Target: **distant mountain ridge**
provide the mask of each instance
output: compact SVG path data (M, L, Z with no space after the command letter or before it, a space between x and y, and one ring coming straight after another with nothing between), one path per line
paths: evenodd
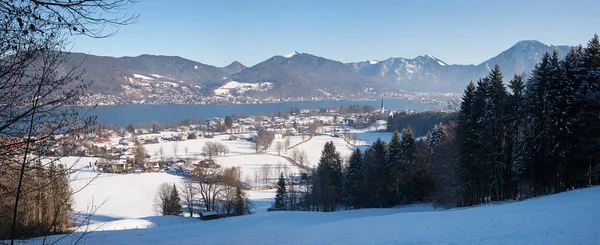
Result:
M535 40L525 40L518 42L507 50L492 58L477 65L450 65L435 57L429 55L419 56L413 59L401 58L390 58L379 62L368 61L347 63L348 66L360 75L381 82L390 86L410 91L455 92L460 92L469 81L474 81L486 75L498 63L507 81L515 74L529 73L541 59L544 53L550 53L556 49L561 57L567 54L572 46L559 46L547 45Z
M68 53L71 64L80 64L86 71L82 79L94 81L90 93L118 95L124 93L130 93L140 87L139 81L153 80L182 85L190 96L194 94L198 96L215 96L217 89L229 89L236 83L236 95L247 96L290 98L307 97L327 97L336 95L357 96L385 91L461 92L469 81L474 81L486 75L491 68L498 63L507 81L515 74L529 73L541 59L544 52L551 52L556 49L561 57L567 54L571 46L555 46L532 40L524 40L517 43L502 53L477 65L451 65L431 55L421 55L412 59L395 57L380 61L373 60L358 62L344 63L311 54L295 52L285 55L276 55L249 68L236 61L224 67L218 67L175 56L143 55L135 57L110 57L90 55L78 53ZM262 88L252 90L248 84L261 84ZM154 91L146 84L147 91ZM183 88L172 88L176 92Z
M226 80L248 83L253 83L268 82L274 84L273 90L269 92L283 96L291 97L295 97L325 96L329 94L356 94L371 86L373 82L366 78L360 76L344 64L340 62L304 53L293 52L283 56L275 56L254 66L245 69L226 78Z

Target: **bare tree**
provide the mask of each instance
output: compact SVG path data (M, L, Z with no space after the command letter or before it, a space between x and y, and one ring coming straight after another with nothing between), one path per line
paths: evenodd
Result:
M185 157L188 157L189 148L190 147L186 146L185 145L184 150Z
M255 183L254 187L257 188L259 185L259 180L261 175L260 170L261 169L255 169L254 172L254 179Z
M222 190L223 185L223 172L221 168L203 168L199 167L193 170L192 175L199 184L199 189L198 189L207 211L216 211L216 204L219 195Z
M223 177L223 188L220 194L221 212L227 215L232 214L234 207L236 195L236 190L241 184L240 178L241 174L239 167L231 167L233 168L228 168L224 170Z
M308 131L311 136L315 136L317 131L322 125L322 123L318 120L314 120L309 126Z
M94 118L88 115L89 110L78 108L90 83L81 79L82 70L63 53L68 39L77 34L93 37L102 37L110 35L103 31L106 26L118 26L129 22L115 14L132 2L126 0L84 1L37 0L35 1L1 1L0 6L0 70L0 161L0 179L16 177L10 181L15 185L1 186L0 200L8 205L1 205L0 212L9 215L1 217L2 231L0 239L10 239L12 245L16 237L38 236L58 232L63 232L62 228L68 220L43 220L39 210L33 211L27 203L33 199L30 183L33 173L47 170L53 164L58 167L61 156L77 153L85 140L84 134L90 131ZM60 178L39 177L38 181L47 181L46 185L36 187L43 189L48 188ZM74 146L62 152L55 151L55 147L64 143ZM60 202L64 210L69 210L70 201L65 199ZM59 173L65 175L71 172L71 166L63 166L66 170ZM55 136L60 135L68 136L61 139ZM29 226L21 226L26 220ZM61 185L68 187L68 182Z
M284 140L284 147L286 154L290 146L291 142L290 136L288 135L287 135Z
M217 143L218 149L218 154L221 154L225 156L226 155L229 153L229 149L226 145L221 143Z
M266 186L268 185L268 181L271 175L271 171L272 171L271 165L267 164L265 164L261 166L261 171L264 184Z
M254 141L253 142L253 148L256 152L257 153L263 151L261 152L266 152L269 147L271 146L274 139L274 134L271 132L266 131L262 129L258 131Z
M216 156L221 154L225 155L229 153L229 149L226 145L219 142L209 141L203 146L203 153L208 159L212 159L213 156Z
M158 150L158 154L160 155L161 159L161 161L164 161L164 151L163 146L160 146Z
M172 149L174 153L175 158L177 156L179 144L178 141L172 141Z
M298 149L294 148L293 150L292 148L291 154L291 158L294 162L298 162L299 154L300 156L300 151Z
M281 142L281 141L277 141L279 142L276 142L275 147L278 155L281 155L281 153L284 149L284 143Z
M196 185L197 183L194 181L188 178L186 178L183 183L183 187L181 189L182 196L183 202L186 207L186 208L189 213L190 217L193 217L195 204L196 200L196 197L198 193L198 189Z
M298 163L302 166L306 166L308 163L308 156L306 152L302 150L303 151L299 151L297 158Z
M171 194L171 185L167 183L163 183L159 186L155 196L154 201L153 207L156 214L159 215L166 215L169 203L169 201Z
M146 158L147 152L144 146L138 141L140 140L136 140L135 143L135 158L136 162L143 164L144 163Z

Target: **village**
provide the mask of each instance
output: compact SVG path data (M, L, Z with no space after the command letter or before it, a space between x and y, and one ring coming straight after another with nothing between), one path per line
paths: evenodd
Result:
M339 108L327 109L298 109L288 114L261 116L231 116L207 120L201 124L193 124L193 120L184 120L178 125L160 125L155 123L146 128L143 124L115 129L99 128L87 136L89 140L75 150L74 154L78 156L93 157L98 159L93 162L88 162L87 167L101 173L123 173L165 172L178 175L188 175L197 167L211 167L216 168L220 166L214 159L230 157L241 154L264 154L278 157L287 167L308 170L317 162L315 157L308 158L306 150L299 152L299 146L315 137L326 138L347 144L347 148L357 145L370 143L357 137L360 133L384 131L387 117L392 116L394 112L365 106L341 112ZM318 156L320 148L309 154Z

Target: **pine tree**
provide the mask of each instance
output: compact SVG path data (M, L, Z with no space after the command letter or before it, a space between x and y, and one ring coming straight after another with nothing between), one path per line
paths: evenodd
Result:
M522 152L524 142L523 140L525 124L526 124L525 101L524 92L525 84L522 76L515 74L513 78L510 81L508 85L512 93L508 97L506 118L507 122L506 137L507 145L506 160L510 163L512 168L511 170L512 176L507 177L513 179L518 178L523 172L525 164ZM522 188L520 191L515 179L515 195L523 195L526 190Z
M406 170L402 167L406 167L402 164L402 148L401 142L402 140L400 134L395 130L388 146L389 151L388 156L388 162L384 174L386 175L385 182L388 183L388 195L390 195L392 199L392 202L397 203L401 200L401 195L402 179L404 171Z
M286 201L287 192L285 180L283 173L280 173L279 181L277 183L277 188L276 192L275 201L273 205L274 210L287 210L287 206Z
M459 151L461 156L459 165L460 171L456 171L458 182L465 184L456 193L461 197L458 206L467 206L477 204L477 198L476 191L480 185L477 183L475 163L477 162L477 156L476 152L479 148L477 134L479 125L478 120L478 111L481 107L478 107L477 89L472 81L466 88L463 97L457 120L457 141L459 145Z
M182 214L182 210L181 201L178 191L175 185L174 183L171 192L168 201L167 215L180 215Z
M244 192L238 184L236 187L236 191L233 205L234 215L239 215L250 214L250 212L249 201Z
M349 160L348 167L345 173L344 180L343 196L344 202L348 207L353 208L359 208L364 207L364 199L365 193L363 165L363 157L360 149L356 148L351 155Z
M479 139L482 147L482 166L486 175L483 175L484 188L488 191L484 195L494 200L500 200L506 187L508 181L505 177L505 171L511 170L510 162L506 161L504 153L506 151L504 115L507 96L506 89L503 83L503 77L498 65L496 65L489 75L483 81L481 89L484 96L484 111L480 118L481 128Z
M386 142L385 142L378 138L372 145L370 149L365 152L363 160L364 161L366 181L366 192L368 195L367 199L369 200L368 207L387 207L391 205L391 196L389 195L388 188L389 183L386 183L382 177L386 175L385 174L388 156L388 148Z
M322 151L320 160L319 161L313 186L314 198L321 211L329 212L330 211L335 211L341 202L341 191L343 180L341 158L332 141L326 143Z
M399 149L400 153L400 164L401 194L401 198L400 203L408 203L412 201L416 195L415 191L416 187L414 182L416 171L415 173L416 153L416 144L413 135L411 126L403 130Z
M583 60L583 64L587 72L584 76L580 89L579 99L582 104L581 110L578 116L579 124L581 131L580 137L581 143L580 142L581 150L580 157L581 161L585 163L585 167L584 175L579 177L578 186L589 186L598 181L600 168L599 162L600 156L600 143L597 138L600 138L600 120L598 116L600 113L600 43L598 35L594 35L584 50Z

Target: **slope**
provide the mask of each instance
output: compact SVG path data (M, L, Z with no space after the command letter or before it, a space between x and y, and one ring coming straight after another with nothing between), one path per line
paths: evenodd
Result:
M75 65L85 70L82 78L86 81L94 81L89 91L90 93L118 94L123 91L120 85L128 83L128 78L140 78L155 79L179 82L180 81L190 84L201 84L207 81L217 81L231 74L227 69L204 64L175 56L142 55L135 57L119 57L121 58L90 55L79 53L67 53L67 62L63 65L63 69L67 70Z
M369 80L358 75L341 62L335 61L305 53L300 54L294 53L286 56L275 56L252 67L245 69L238 73L228 77L229 82L230 80L247 83L254 83L267 82L275 84L273 89L267 93L271 94L277 94L284 97L317 96L321 96L329 94L360 94L364 89L373 86Z
M426 205L418 205L399 208L358 210L328 213L306 212L273 212L230 218L207 222L201 222L139 230L97 232L89 235L85 238L85 244L195 244L199 242L213 244L404 244L599 244L600 235L597 231L600 226L600 187L594 187L518 202L468 208L437 211ZM33 240L28 242L34 244L40 240ZM60 242L70 242L68 238Z

